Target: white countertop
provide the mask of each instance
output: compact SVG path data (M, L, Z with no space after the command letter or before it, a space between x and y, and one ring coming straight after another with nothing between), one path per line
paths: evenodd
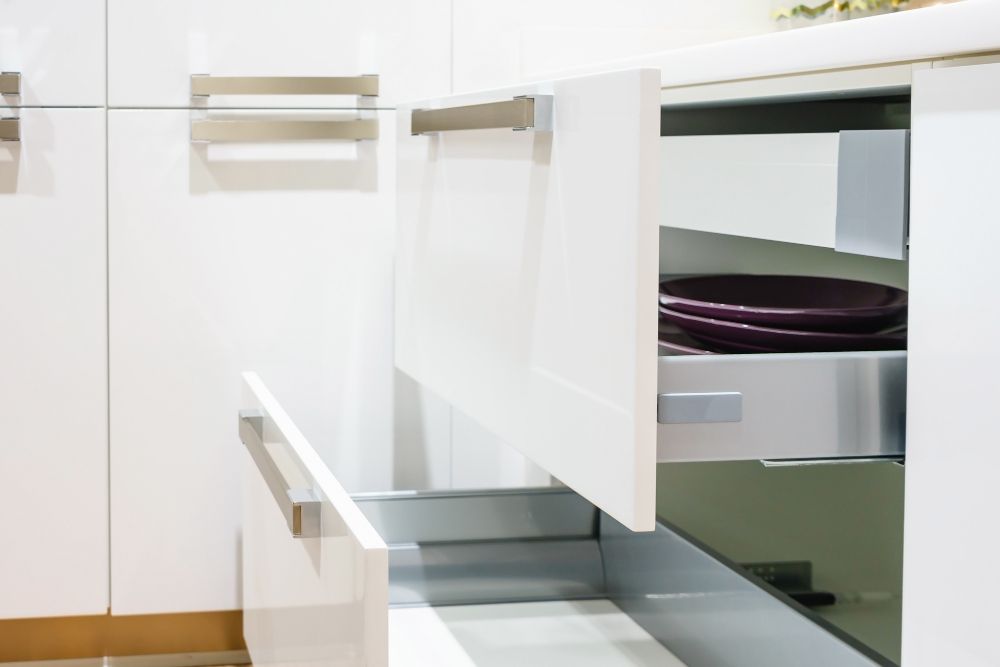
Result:
M561 76L640 67L660 68L663 88L892 63L902 63L1000 50L1000 0L965 0L958 3L783 31L673 50L561 72Z
M389 664L393 667L562 667L684 667L683 663L612 603L606 600L570 601L389 609Z

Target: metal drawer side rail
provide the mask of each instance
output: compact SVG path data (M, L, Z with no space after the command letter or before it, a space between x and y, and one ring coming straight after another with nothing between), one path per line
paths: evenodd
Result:
M600 549L596 538L597 510L578 494L564 489L541 489L400 493L353 495L359 508L389 546L389 601L391 606L448 605L604 598L604 583Z
M658 461L665 462L755 460L899 459L905 456L906 351L851 352L694 356L661 356L658 360Z
M416 109L411 112L411 134L415 135L468 130L499 129L546 131L552 131L552 95L533 95L519 97L509 100L479 104L433 109Z
M255 463L262 477L285 518L292 536L297 538L318 537L321 533L321 502L312 489L292 487L267 450L264 443L264 424L268 417L263 411L255 409L239 411L239 436Z
M213 95L342 95L379 96L379 75L343 76L223 76L203 74L192 74L191 79L191 97L207 97Z
M608 598L689 667L715 667L719 665L757 665L771 667L800 667L804 665L836 665L840 667L894 666L893 662L869 649L773 587L660 518L652 533L633 533L602 513L599 536L605 571Z

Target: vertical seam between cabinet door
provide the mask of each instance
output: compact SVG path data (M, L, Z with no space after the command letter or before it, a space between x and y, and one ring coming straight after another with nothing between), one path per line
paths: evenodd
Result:
M111 308L110 293L110 140L109 105L109 68L110 64L109 35L109 1L104 0L105 54L104 82L105 86L104 114L105 118L105 267L106 337L106 436L107 530L107 606L110 614L112 594L112 570L111 566L112 550L112 507L111 503L112 499L111 402L110 384L111 378L110 313Z
M450 23L449 30L449 94L454 94L455 54L455 0L450 0L449 5L449 9L450 15L449 19Z

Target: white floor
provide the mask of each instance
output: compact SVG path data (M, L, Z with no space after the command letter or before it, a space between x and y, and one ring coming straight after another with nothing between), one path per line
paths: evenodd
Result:
M562 601L549 602L393 609L389 611L389 662L391 667L563 667L629 667L636 666L685 667L682 662L608 600L574 602Z

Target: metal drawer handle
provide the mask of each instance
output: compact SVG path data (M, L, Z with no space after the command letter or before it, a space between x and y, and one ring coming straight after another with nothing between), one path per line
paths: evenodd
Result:
M196 120L191 122L191 140L195 142L255 142L278 141L341 140L374 140L379 138L379 125L377 119L359 119L344 121L320 120L292 121L255 120Z
M21 74L17 72L0 72L0 95L20 95L21 79Z
M21 74L18 72L0 72L0 95L20 95L21 79Z
M16 118L0 118L0 142L16 142L20 141L20 119Z
M552 131L552 95L534 95L520 97L504 101L437 109L418 109L411 112L411 135L463 130L500 129Z
M292 488L265 448L263 441L263 424L268 415L260 410L240 410L239 415L239 436L250 454L274 498L285 517L292 535L297 538L318 537L321 533L321 502L312 489Z
M277 76L215 76L204 74L191 75L191 93L193 97L204 97L214 95L346 95L377 96L379 92L379 75L365 75L348 77L298 76L281 77Z

